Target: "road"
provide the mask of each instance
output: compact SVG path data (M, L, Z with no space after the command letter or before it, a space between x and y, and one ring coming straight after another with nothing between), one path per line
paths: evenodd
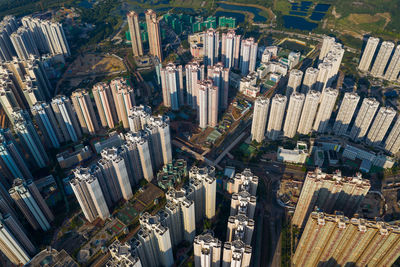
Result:
M218 169L222 169L218 164L214 164L214 162L208 159L202 155L190 149L190 148L183 144L179 141L173 138L172 143L174 145L183 151L185 151L192 155L196 160L198 160L206 162L208 165L217 167Z
M213 165L214 166L218 165L218 164L227 154L234 146L236 146L239 141L243 139L244 135L245 137L247 133L246 132L242 132L234 141L230 143L228 147L222 152L214 162Z

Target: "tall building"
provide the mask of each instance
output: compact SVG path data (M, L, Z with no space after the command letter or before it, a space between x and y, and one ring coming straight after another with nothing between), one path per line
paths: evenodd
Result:
M222 246L221 241L213 237L213 233L208 232L202 234L195 237L194 242L194 259L195 267L220 267L221 263L221 258Z
M245 191L249 192L252 196L256 196L259 178L252 173L250 169L243 169L245 170L241 173L237 173L234 178L233 178L228 181L227 190L229 194L238 193L244 191Z
M231 216L228 219L227 230L227 242L231 242L235 240L241 240L246 244L251 246L251 242L255 226L255 222L253 219L249 219L247 216L240 214L239 215Z
M319 60L322 61L331 49L332 47L335 43L335 38L333 37L328 36L324 36L323 39L321 50L319 56Z
M282 129L283 120L284 118L287 100L286 96L280 95L281 94L277 94L272 98L271 102L271 106L268 123L267 130L267 137L272 140L276 140L280 134Z
M165 209L171 219L171 226L169 226L172 242L173 245L177 245L184 240L189 242L193 242L196 233L195 212L195 205L194 201L187 198L185 189L177 190L171 187L166 194L167 203Z
M245 267L249 267L250 265L251 258L252 254L252 250L251 246L244 243L244 242L240 240L236 240L231 242L226 242L224 243L222 260L222 267L236 266Z
M364 138L371 123L379 106L379 102L374 98L365 98L362 103L362 104L355 121L350 133L350 137L354 140L360 140Z
M385 74L384 78L388 80L393 81L397 80L400 70L400 45L397 45L397 46L391 60L385 73Z
M108 251L109 251L111 255L111 259L107 262L105 266L108 267L117 267L121 266L132 267L142 267L142 264L140 259L136 254L132 248L130 244L126 243L121 244L120 240L116 240L108 247Z
M10 38L16 52L18 56L21 60L24 60L28 59L31 55L38 56L39 56L39 52L37 47L34 41L33 36L29 28L25 27L20 27L17 31L11 34Z
M231 203L230 216L241 215L247 216L250 219L254 219L254 217L256 206L256 196L251 195L248 191L241 191L237 193L233 193L231 199Z
M344 266L351 263L357 266L391 266L400 255L400 229L396 226L380 221L376 222L357 218L350 219L339 213L332 215L325 214L321 212L313 212L309 218L296 250L295 254L292 261L293 266L316 266L314 265L328 266L335 265L340 266Z
M197 86L198 96L198 113L199 127L203 129L210 127L215 127L218 122L218 102L219 104L218 95L218 87L214 85L212 80L202 80L198 82Z
M32 179L33 177L29 169L22 152L12 134L9 129L0 129L0 165L3 173L2 175L7 178L10 185L15 178L19 178ZM4 181L1 182L4 183Z
M9 191L10 195L14 200L16 204L35 231L36 230L40 229L46 231L50 229L50 222L54 220L54 217L32 180L25 181L17 178L14 181L13 185Z
M332 77L333 67L332 63L328 62L323 62L318 65L318 74L316 83L314 89L317 91L323 92L328 85L329 79Z
M385 142L385 150L391 152L392 154L396 154L399 152L400 148L400 120L398 117L390 133Z
M16 98L13 92L10 88L0 87L0 103L10 122L14 123L12 115L14 109L20 107L20 104L18 103Z
M359 95L355 93L345 93L333 127L333 132L337 135L345 135L348 129L350 123L352 119L358 103L360 99Z
M153 56L158 58L161 62L163 60L162 51L162 47L160 29L159 20L157 17L156 12L150 9L145 12L145 13L149 42L149 54Z
M10 39L10 36L13 32L17 30L18 26L17 22L14 16L5 16L1 22L0 25L0 59L3 61L12 60L12 57L16 55L16 53Z
M204 32L203 40L204 60L204 65L208 66L212 66L217 62L219 54L219 32L212 28L211 28Z
M384 41L381 45L371 70L370 72L372 76L377 77L383 77L384 72L395 45L392 42Z
M247 39L243 39L241 43L240 61L240 65L239 67L241 71L242 75L246 75L250 72L251 72L255 71L257 56L258 47L258 43L254 42L256 41L252 37Z
M324 212L331 213L335 211L341 211L348 216L353 216L357 210L361 202L371 187L369 180L363 179L360 173L353 177L345 177L341 175L340 170L333 174L325 174L318 168L313 171L308 172L302 188L292 220L292 224L300 228L303 228L309 215L313 211L315 206Z
M102 126L103 127L114 128L115 124L118 120L113 97L110 87L105 83L98 83L94 85L92 91L93 95Z
M328 124L334 107L338 96L338 90L330 88L326 88L324 92L322 94L322 98L321 102L314 124L313 129L318 132L321 133L325 132L327 129Z
M151 121L152 121L151 116L152 112L151 111L151 107L142 105L138 106L136 106L132 107L130 111L130 116L127 118L129 119L130 131L135 132L137 132L145 129L145 125Z
M222 62L225 68L234 68L232 67L238 68L239 63L240 43L241 39L241 35L236 35L235 31L234 30L230 30L226 33L222 33L221 50L221 56Z
M90 222L93 222L98 217L105 221L110 215L110 213L98 180L96 177L88 172L87 169L82 168L78 168L73 171L74 173L74 178L70 181L72 189L84 214L86 219Z
M58 123L59 127L60 128L66 142L71 140L76 143L82 136L82 132L79 125L76 115L72 107L70 99L62 95L60 95L53 98L51 102L51 105Z
M185 67L186 77L186 104L193 108L193 109L197 109L198 105L198 97L197 84L199 80L203 80L205 75L204 65L200 66L199 62L193 61L188 63Z
M123 78L116 78L111 81L110 84L111 91L113 96L114 102L116 109L119 122L122 121L124 129L127 130L129 129L129 124L128 117L130 114L130 109L136 105L135 100L135 93L133 88L129 85L127 80Z
M390 107L381 107L377 113L377 114L373 123L369 131L366 139L366 143L373 146L377 146L381 144L393 120L396 115L396 111Z
M257 98L254 105L254 109L252 121L251 135L252 141L255 140L259 143L262 143L265 137L265 130L267 122L269 105L269 98L259 97L257 97Z
M127 13L127 18L131 40L133 55L134 56L143 56L143 51L142 42L139 24L139 16L135 11L131 11Z
M344 54L345 51L340 43L334 43L331 49L325 57L323 61L325 63L329 63L333 66L330 70L329 76L327 81L325 87L331 87L334 81L336 80L339 70Z
M144 266L155 267L160 266L171 267L174 263L171 240L170 231L168 227L164 226L161 222L162 218L158 215L152 216L146 212L139 218L140 225L140 229L138 233L138 237L143 247L145 256L145 261L141 259L144 263Z
M292 94L294 92L299 92L303 76L303 72L302 71L297 69L290 70L288 82L286 90L286 97L289 98Z
M208 219L212 219L215 215L216 205L216 188L215 167L205 167L201 168L194 166L189 170L189 186L192 190L191 194L187 197L195 202L195 213L196 222L200 222L204 217Z
M18 136L21 143L22 143L24 150L28 152L33 159L33 160L40 169L46 167L49 160L48 156L44 147L40 140L39 136L29 116L25 111L19 110L18 111L14 110L13 114L14 122L14 130Z
M161 81L162 87L163 101L164 106L169 107L173 110L179 110L180 106L184 105L184 94L183 75L183 71L181 65L177 67L172 63L168 63L166 67L160 69Z
M310 90L307 94L305 100L299 123L298 130L297 128L298 133L305 135L309 134L311 132L314 120L317 113L318 106L321 94L320 92L312 90Z
M78 89L72 93L71 98L76 113L83 133L94 135L99 129L99 127L96 116L94 111L92 102L88 91L83 89Z
M218 101L219 109L226 109L228 106L229 81L230 68L224 68L222 63L220 62L212 66L209 66L207 72L207 78L213 81L213 85L218 87Z
M369 69L376 50L379 43L379 38L369 37L365 48L362 55L358 68L360 71L367 72Z
M288 107L285 121L283 129L283 135L286 137L293 138L296 134L300 119L300 118L302 111L305 98L304 94L299 93L295 91L290 97L289 103Z

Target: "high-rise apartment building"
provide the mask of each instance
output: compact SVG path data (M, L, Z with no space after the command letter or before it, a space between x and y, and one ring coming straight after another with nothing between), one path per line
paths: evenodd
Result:
M6 177L10 186L15 178L19 178L32 179L33 177L29 169L22 152L12 134L9 129L0 129L0 163L2 171L3 177ZM4 184L4 181L0 182Z
M152 121L151 116L152 114L151 107L142 105L138 105L140 106L135 106L131 108L129 117L127 118L129 119L130 131L135 132L137 132L145 129L145 125L150 122Z
M111 90L108 84L104 83L96 83L93 88L92 91L96 106L97 110L99 114L102 127L114 128L115 124L118 120L113 97Z
M375 77L383 77L384 72L395 45L391 42L386 41L382 42L382 43L371 70L371 75Z
M337 135L345 135L348 129L350 123L352 119L358 103L360 99L359 95L355 93L347 93L349 92L345 93L333 127L333 132Z
M243 169L245 170L241 173L236 173L235 177L229 180L228 182L227 189L228 193L232 194L234 193L238 193L242 191L246 191L250 193L252 196L256 196L259 178L252 173L250 169Z
M301 93L306 94L311 90L314 90L315 84L316 86L319 70L315 68L310 67L308 68L307 68L305 73L303 83L301 89Z
M145 12L145 13L149 42L149 54L153 56L158 58L161 62L163 60L162 51L162 47L160 29L159 20L157 17L156 12L150 9Z
M220 267L221 263L221 259L222 245L221 241L214 237L213 238L213 233L208 232L202 234L195 237L194 242L194 259L195 267L207 267L205 266L214 267Z
M360 71L367 72L369 69L376 50L379 43L379 38L369 37L365 48L362 55L358 68Z
M254 109L252 121L251 135L252 141L255 140L259 143L262 143L265 137L265 130L267 122L269 106L269 98L261 97L257 97L257 98L254 105Z
M318 74L316 83L314 89L317 91L323 92L328 85L328 82L332 75L332 71L333 67L332 63L328 62L323 62L318 65Z
M13 185L9 191L10 195L14 200L16 204L23 214L26 219L35 230L42 229L40 230L46 231L50 229L50 222L54 220L54 216L48 207L43 198L40 194L36 186L32 180L25 181L18 178L14 180Z
M385 142L385 150L391 152L389 153L395 154L399 152L400 148L400 120L398 117L390 133Z
M219 109L226 109L228 106L229 81L230 68L224 68L223 64L220 62L212 66L209 66L207 72L207 78L213 81L213 85L218 87L218 103Z
M290 98L285 121L283 129L283 135L286 137L293 138L296 134L302 111L305 98L304 94L302 94L297 92L293 92Z
M17 30L18 26L16 19L14 16L5 16L1 22L0 23L0 57L1 61L12 60L12 57L16 55L16 53L10 39L10 35Z
M127 13L127 18L131 40L133 55L134 56L143 56L143 49L139 24L139 16L135 11L131 11Z
M212 28L211 28L204 32L203 40L204 60L204 65L209 66L213 66L216 62L217 64L219 53L219 32Z
M393 108L389 107L381 107L377 113L377 114L368 133L366 140L366 143L373 146L377 146L381 144L392 122L396 115L396 111Z
M64 137L65 141L70 141L77 142L82 136L82 132L79 125L78 121L76 117L76 114L72 107L71 101L67 97L63 95L59 95L52 99L51 104L53 110L59 126Z
M254 42L256 41L252 37L247 39L243 39L241 43L240 61L240 65L239 67L241 71L242 75L246 75L250 72L251 72L255 71L257 56L258 47L258 43Z
M309 215L313 211L315 206L324 212L331 213L335 211L341 211L348 216L352 216L357 210L361 202L371 187L369 180L363 179L360 173L353 177L346 177L342 176L340 170L333 174L328 174L324 173L318 168L313 171L308 172L302 188L292 220L292 224L300 228L303 228Z
M107 267L118 267L122 266L131 267L144 267L142 264L140 259L132 248L130 244L126 243L122 244L119 240L115 240L108 248L108 252L109 251L111 255L111 259L109 259L105 265Z
M284 118L287 100L286 96L280 95L281 94L277 94L272 98L271 102L271 106L268 123L267 128L267 137L272 140L276 140L280 134L282 129L283 120Z
M286 90L286 97L289 98L292 94L294 92L299 92L303 76L303 72L302 71L297 69L290 70L288 82Z
M196 222L200 222L204 217L208 219L212 219L215 215L216 205L216 188L215 167L205 167L201 168L194 166L189 170L189 187L192 189L190 194L188 194L188 198L194 201L195 205L195 212Z
M243 267L249 267L250 265L251 258L252 254L252 250L251 246L246 244L241 240L239 240L241 239L230 242L226 242L224 243L222 260L222 267L238 266Z
M111 81L110 84L111 91L113 96L114 102L116 109L119 122L122 121L124 129L129 130L129 125L128 117L130 114L130 109L136 105L135 100L135 93L133 88L129 85L127 80L123 78L116 78Z
M254 219L255 210L256 206L256 196L251 195L248 191L241 191L238 193L233 193L231 199L231 203L230 216L241 215L247 216L250 219Z
M166 67L160 70L162 88L163 102L164 106L169 107L173 110L179 110L180 106L184 105L184 93L183 74L183 70L181 65L177 67L172 63L168 63Z
M200 66L199 62L193 61L188 63L185 67L186 77L186 104L194 109L197 109L198 105L198 95L197 84L199 80L203 80L205 75L204 65Z
M100 218L103 220L107 219L110 215L110 213L98 179L93 175L85 168L78 168L73 171L75 177L70 181L72 189L84 214L86 219L90 222L93 222L96 218Z
M385 73L385 74L384 78L388 80L393 81L397 80L400 70L400 45L397 45L397 46L391 60Z
M40 140L39 136L29 116L26 111L18 110L14 110L13 114L14 122L14 130L18 136L21 143L25 151L29 152L30 155L33 159L36 164L39 168L44 168L48 164L49 160L48 156L44 147Z
M360 140L364 138L371 123L379 106L379 102L374 98L365 98L362 103L361 107L356 118L353 126L350 133L350 137L354 140Z
M318 106L321 95L321 93L317 91L311 90L307 93L303 107L302 113L300 119L298 129L297 128L298 133L305 135L309 134L311 132L314 120L317 113Z
M20 107L20 104L18 103L16 98L13 92L10 88L3 87L1 88L0 86L0 103L10 122L14 123L12 115L14 109Z
M251 246L251 242L255 226L255 221L242 214L238 214L240 215L231 216L228 218L227 229L227 242L231 242L235 240L241 240L246 244Z
M390 225L381 221L371 221L358 218L354 218L350 219L339 212L332 216L321 212L313 212L310 216L299 243L292 261L293 266L330 266L335 265L340 266L344 266L351 263L357 266L391 266L400 255L400 230L398 226Z
M326 88L324 92L322 94L322 98L320 106L317 114L316 117L313 128L314 130L320 133L327 131L327 127L334 107L339 93L337 89L327 88Z
M195 205L194 201L187 198L187 193L185 189L177 190L171 187L166 194L167 203L165 207L165 211L169 214L171 226L169 226L172 242L173 245L177 245L184 240L189 242L193 242L196 233L195 212Z
M223 64L225 68L229 68L229 69L234 67L237 68L239 64L240 43L241 39L241 35L236 35L235 31L234 30L230 30L226 33L222 33L221 50L221 59Z
M325 57L323 61L324 63L328 63L332 64L332 67L330 71L329 77L326 83L326 87L331 87L334 80L336 80L337 76L344 54L345 51L340 43L334 43L331 48L327 55Z
M10 39L18 56L21 60L25 60L29 58L31 55L35 56L39 56L39 52L34 40L32 33L29 29L29 28L22 26L24 27L21 27L15 32L10 35Z
M202 80L198 82L197 86L198 96L198 113L199 127L203 129L210 127L215 127L218 122L218 102L219 104L218 95L218 87L214 85L212 80Z
M144 250L145 260L140 259L144 262L144 266L155 267L160 266L171 267L174 263L171 240L170 232L169 228L163 225L161 220L164 220L158 215L152 216L146 212L142 214L139 220L141 227L138 233L138 237L142 245Z
M92 102L88 91L83 89L78 89L72 93L71 98L76 113L83 133L94 135L99 129L99 127L96 116L94 111Z
M319 56L319 60L322 61L331 49L332 47L335 43L335 38L330 36L324 36L323 39L321 50Z

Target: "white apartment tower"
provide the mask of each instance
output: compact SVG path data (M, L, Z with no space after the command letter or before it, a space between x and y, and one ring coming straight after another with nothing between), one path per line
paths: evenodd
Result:
M329 80L332 76L333 65L329 62L323 62L318 65L318 74L316 83L314 89L317 91L323 92L327 86Z
M250 265L251 258L252 254L252 249L250 245L246 245L243 241L239 240L237 240L230 242L226 242L224 243L222 260L222 267L229 267L234 266L245 267L249 267Z
M269 98L261 97L257 97L257 98L254 105L254 109L252 121L251 135L252 141L255 140L259 143L262 143L265 137L265 130L268 116L269 104Z
M204 48L204 64L207 66L211 66L218 62L217 61L219 53L219 32L212 28L211 28L204 32L203 42Z
M59 95L52 99L51 104L53 110L59 126L64 137L66 141L71 141L76 142L82 137L82 133L74 111L72 107L70 99L63 95Z
M208 232L202 234L195 237L193 246L194 248L194 259L195 267L220 267L221 261L222 246L221 241L213 237L213 233Z
M243 39L241 43L240 64L240 68L242 75L246 75L250 72L251 72L255 71L257 56L258 47L258 43L254 42L256 41L252 37L247 39Z
M221 52L222 63L223 63L225 68L233 68L234 66L236 69L239 63L239 58L240 46L241 36L236 34L234 30L230 30L226 33L222 33Z
M400 69L400 46L399 44L396 48L393 56L385 73L385 79L392 81L395 81L399 75Z
M333 132L337 135L345 135L348 129L350 123L352 119L358 103L360 99L359 95L355 93L345 93L338 113L333 127Z
M350 133L350 135L351 139L356 140L360 140L364 138L372 121L379 106L379 102L374 98L365 98L362 104L355 121Z
M183 73L181 65L177 67L172 63L168 63L165 68L161 68L160 72L163 96L163 102L164 106L169 107L173 110L179 110L179 107L184 104L184 100L183 87L184 89L183 80Z
M285 137L292 138L296 135L297 129L299 124L300 118L302 111L305 98L305 95L297 92L293 92L290 98L285 121L283 130L283 134Z
M215 127L218 122L218 103L219 105L218 96L218 87L214 85L212 80L202 80L198 82L197 86L198 96L198 113L199 127L203 129L210 127Z
M79 121L82 129L83 133L94 135L99 129L98 122L94 111L92 102L88 91L83 89L79 89L74 91L71 96L71 100L73 104Z
M303 76L303 72L302 71L297 69L294 69L290 71L288 82L286 90L286 97L289 98L292 94L294 92L298 92L300 88Z
M369 131L366 139L366 143L370 145L376 146L380 145L395 116L396 116L396 112L393 108L389 107L381 107L377 113L377 114L373 123Z
M219 109L225 109L228 107L228 103L229 81L229 77L230 69L228 68L224 68L223 64L220 62L218 63L217 63L213 66L209 66L207 71L207 75L208 79L212 80L214 85L218 87L218 91Z
M398 117L385 143L385 150L388 151L393 154L397 154L399 152L400 148L400 120Z
M360 61L358 68L360 71L367 72L369 69L376 50L379 43L379 38L369 37L365 48Z
M271 103L271 107L270 111L268 124L267 129L267 137L272 140L276 140L278 137L282 129L283 118L284 118L287 100L286 96L280 95L281 94L277 94L272 98Z
M335 38L333 37L328 36L324 36L323 39L323 41L321 49L319 56L319 60L322 61L331 49L332 47L335 43Z
M382 42L381 46L377 55L375 61L371 70L371 75L375 77L383 77L384 72L395 45L391 42L386 41Z
M141 37L139 23L139 15L134 11L130 11L127 15L127 19L128 23L132 46L133 55L136 56L143 56L143 50Z
M327 129L328 123L335 105L338 94L338 90L330 88L326 88L324 92L322 94L322 98L321 102L314 124L313 129L318 132L321 133L325 132Z
M227 241L230 242L236 240L242 240L245 244L250 245L251 243L254 230L255 226L255 221L242 214L238 214L240 215L231 216L228 218L227 233Z
M92 91L93 95L98 112L100 119L102 127L114 128L116 123L118 120L113 98L111 90L108 84L104 83L98 83L94 85Z
M193 109L197 109L198 105L198 97L197 84L199 80L203 80L205 74L204 65L200 66L199 62L194 61L189 63L185 66L186 78L186 104L193 108Z

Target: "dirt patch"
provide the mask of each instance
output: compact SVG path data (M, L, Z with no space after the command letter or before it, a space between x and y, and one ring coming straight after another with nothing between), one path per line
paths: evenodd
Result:
M90 74L114 72L126 70L122 60L121 60L115 56L89 53L82 56L80 56L71 64L66 72L65 77L69 77L73 76Z
M341 16L342 15L336 12L336 8L335 5L332 9L332 15L336 18L334 19L339 19Z
M357 24L373 23L378 22L381 18L381 17L377 15L363 14L355 14L353 13L348 16L348 20L353 23L359 25Z

